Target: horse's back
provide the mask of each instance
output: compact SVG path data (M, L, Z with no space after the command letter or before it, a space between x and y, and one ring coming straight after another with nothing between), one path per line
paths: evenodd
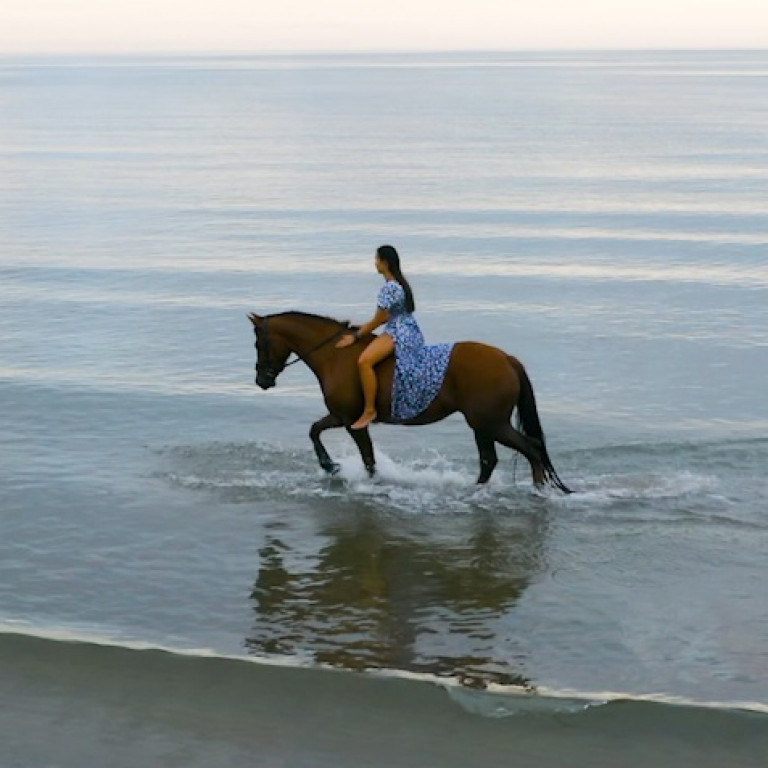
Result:
M508 382L516 381L517 377L514 367L510 365L510 355L502 349L480 342L470 341L458 342L454 345L448 369L448 374L454 377L473 381L475 386L481 386L485 383L495 386Z

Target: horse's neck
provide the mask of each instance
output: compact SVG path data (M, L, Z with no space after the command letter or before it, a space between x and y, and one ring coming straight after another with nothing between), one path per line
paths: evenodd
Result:
M298 316L294 318L286 318L281 331L285 339L296 354L303 358L309 363L305 356L312 353L312 362L325 356L323 353L334 346L331 339L341 328L337 324L327 321ZM322 348L317 347L322 344Z

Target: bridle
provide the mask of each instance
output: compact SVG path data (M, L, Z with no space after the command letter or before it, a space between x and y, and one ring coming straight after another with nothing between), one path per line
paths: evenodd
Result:
M268 325L268 318L264 317L258 329L258 335L262 340L263 344L262 355L258 355L256 367L257 372L261 372L273 382L284 369L299 362L303 361L307 362L307 358L338 337L349 330L349 324L348 322L330 336L314 346L302 356L298 352L292 351L297 355L295 359L285 363L279 370L271 365L271 340ZM261 359L262 357L266 358L262 363ZM258 340L256 345L258 353Z

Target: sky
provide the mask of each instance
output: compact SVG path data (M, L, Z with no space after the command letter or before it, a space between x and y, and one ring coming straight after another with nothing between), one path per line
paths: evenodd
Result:
M174 52L247 53L349 51L481 50L720 48L768 48L768 0L0 0L0 54L29 53L107 53Z

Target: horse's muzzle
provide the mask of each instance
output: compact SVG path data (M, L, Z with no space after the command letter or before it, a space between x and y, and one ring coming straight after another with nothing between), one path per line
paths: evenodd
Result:
M255 379L255 383L263 390L268 390L276 385L276 377L268 375L269 374L258 373Z

